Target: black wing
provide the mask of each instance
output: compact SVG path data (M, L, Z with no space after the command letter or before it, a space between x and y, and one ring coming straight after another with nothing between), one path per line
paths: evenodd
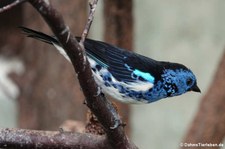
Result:
M109 44L100 41L90 40L92 39L87 39L84 44L85 46L85 48L89 56L98 62L101 61L100 65L104 66L102 67L106 66L107 68L111 73L118 81L133 82L134 80L131 76L132 70L127 68L124 62L125 58L126 60L126 55L127 51L124 51L124 50Z
M157 80L159 80L163 69L161 63L152 59L135 53L130 51L128 51L104 42L87 39L86 41L85 39L85 47L87 51L88 55L90 55L90 57L94 57L95 61L100 61L107 66L108 69L117 80L122 81L128 82L132 82L136 80L132 76L132 72L137 69L138 70L144 73L148 73L152 76ZM141 78L144 79L146 78Z
M143 72L150 73L151 75L155 75L155 71L157 74L157 67L159 62L158 62L154 60L135 53L131 52L109 44L99 41L92 40L90 39L86 39L84 43L85 48L88 56L96 61L97 63L103 67L107 68L118 81L132 82L136 80L131 76L133 70L137 69ZM51 44L53 43L58 45L61 46L60 42L55 37L47 35L43 33L29 29L24 27L20 27L25 34L29 37L31 37L42 41ZM75 37L79 40L80 40L80 37Z

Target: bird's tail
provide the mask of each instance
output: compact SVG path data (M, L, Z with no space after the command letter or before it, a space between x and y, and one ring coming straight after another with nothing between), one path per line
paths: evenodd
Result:
M52 43L59 45L60 45L60 44L56 38L52 36L47 35L41 32L36 31L25 27L20 26L19 28L21 29L23 33L27 35L27 37L29 37L34 38L43 42L45 42L49 44L54 44Z
M111 53L116 53L116 51L119 53L117 49L119 49L118 48L114 46L103 42L90 39L85 39L84 46L88 56L90 57L99 63L103 66L106 66L107 61L106 57L104 53L108 52ZM56 37L47 35L41 32L37 31L24 27L19 27L22 31L23 33L29 37L34 38L41 41L52 45L56 47L56 48L66 59L70 61L70 60L64 49L63 49L61 44ZM76 37L77 40L80 40L80 37Z
M69 62L70 60L64 49L62 47L60 43L57 39L56 37L47 35L41 32L36 31L25 27L19 27L26 36L27 34L27 36L41 41L52 45L55 46L55 47L61 55L62 54Z

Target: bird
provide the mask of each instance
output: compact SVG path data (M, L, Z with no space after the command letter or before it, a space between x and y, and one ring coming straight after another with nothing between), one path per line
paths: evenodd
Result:
M125 103L137 104L142 103L151 103L169 97L178 96L190 91L201 92L198 86L196 77L192 71L188 68L182 64L169 62L165 61L158 61L148 57L139 54L116 46L108 43L87 38L84 42L84 46L89 63L95 80L97 84L101 89L103 93L107 94L119 101ZM54 36L50 36L38 31L33 30L25 27L19 27L26 36L29 37L34 38L52 45L69 61L71 62L69 58L58 39ZM74 37L78 40L82 39L79 37Z

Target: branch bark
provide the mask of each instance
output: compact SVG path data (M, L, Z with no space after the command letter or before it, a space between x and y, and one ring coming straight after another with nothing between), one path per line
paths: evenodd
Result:
M25 2L27 0L14 0L14 2L10 3L5 6L1 8L0 9L0 13L1 13L10 9L11 9L21 3ZM3 3L2 1L1 3Z
M28 3L24 3L24 5L19 5L23 8L21 13L22 23L11 23L15 31L7 36L13 35L14 38L22 39L15 49L19 49L19 50L16 56L23 61L25 72L20 75L15 74L10 75L19 87L20 93L17 99L18 103L18 127L23 129L46 130L57 130L62 123L67 120L73 120L86 122L87 107L82 105L85 98L80 88L80 86L74 72L73 67L64 57L57 52L54 47L36 40L29 39L21 34L16 26L22 24L25 26L42 31L47 34L52 34L48 26L38 12ZM81 0L72 1L70 0L51 0L51 4L56 8L59 8L60 13L65 14L64 19L74 34L79 35L82 33L88 15L87 8L87 1ZM17 45L12 42L8 42L9 45ZM6 31L10 29L4 27ZM60 109L56 108L60 105ZM11 12L16 9L8 11ZM73 20L80 20L77 22ZM13 18L19 18L18 16Z
M82 149L113 149L109 146L111 146L105 136L93 135L94 134L76 133L67 132L51 131L37 131L33 130L17 129L0 129L0 148L7 148L28 149L32 148L39 149L54 149L58 148L63 149L80 149L82 146Z
M94 14L96 9L98 0L92 0L92 2L89 2L90 10L88 20L87 22L84 30L81 37L80 44L83 46L85 40L87 36L89 31L94 18Z
M114 148L120 149L133 148L137 148L132 144L131 144L126 136L123 128L121 125L121 121L115 109L109 101L105 99L105 98L102 94L98 94L100 88L96 84L92 75L89 63L85 55L84 54L84 50L79 44L74 37L67 26L66 26L62 17L52 6L48 4L43 0L29 0L29 1L43 17L59 40L69 57L70 58L75 70L84 94L86 98L87 105L96 116L101 124L102 124L105 130L110 143Z
M195 144L202 143L211 143L218 144L222 142L224 137L225 137L225 105L225 91L224 93L225 85L225 50L223 54L223 55L211 85L208 91L201 101L199 109L189 130L183 142L186 143L197 143Z
M87 105L90 109L96 116L99 121L102 125L106 133L106 139L109 144L106 148L129 149L133 149L137 148L134 144L129 141L125 133L119 116L116 110L113 106L103 95L99 93L100 88L96 84L92 75L89 63L85 55L85 50L78 42L74 37L70 31L68 26L66 26L62 17L46 0L28 0L33 7L39 12L52 30L55 35L59 40L66 52L69 57L70 58L78 78L84 94L86 98ZM40 143L44 142L46 139L52 141L51 136L47 137L44 135L49 132L31 131L34 133L29 133L29 131L22 130L14 131L9 129L5 129L0 131L0 143L2 148L7 148L11 145L16 145L17 148L30 148L29 144L30 139L26 140L21 133L32 137L35 136L39 137L40 134L40 138L34 142L35 147L39 147ZM98 144L99 142L101 143L102 139L95 136L94 142ZM84 136L87 135L83 133L81 137L85 137L88 141L91 136L88 133L88 137ZM63 140L64 144L60 148L72 140L70 139L66 140ZM57 142L57 137L58 133L52 133L56 138L56 144ZM74 134L76 138L80 138L79 134ZM24 143L24 144L17 146L19 141ZM12 140L9 138L13 138L14 136L16 137ZM84 146L80 145L79 148ZM64 133L62 133L62 134L64 138ZM16 140L17 144L14 144ZM47 146L43 148L48 148Z

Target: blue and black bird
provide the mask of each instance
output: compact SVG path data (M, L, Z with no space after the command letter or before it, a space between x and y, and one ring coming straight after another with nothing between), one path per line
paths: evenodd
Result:
M93 74L97 84L101 87L103 92L110 95L116 99L122 102L129 103L149 103L165 98L180 95L189 91L200 92L197 82L196 78L192 71L185 66L181 64L161 61L157 61L147 57L126 50L104 42L86 39L84 43L88 59L90 63ZM42 41L50 44L54 45L59 52L68 60L70 60L65 52L62 47L59 41L55 37L46 35L46 34L23 27L21 27L22 31L28 36ZM81 38L77 37L78 41Z

